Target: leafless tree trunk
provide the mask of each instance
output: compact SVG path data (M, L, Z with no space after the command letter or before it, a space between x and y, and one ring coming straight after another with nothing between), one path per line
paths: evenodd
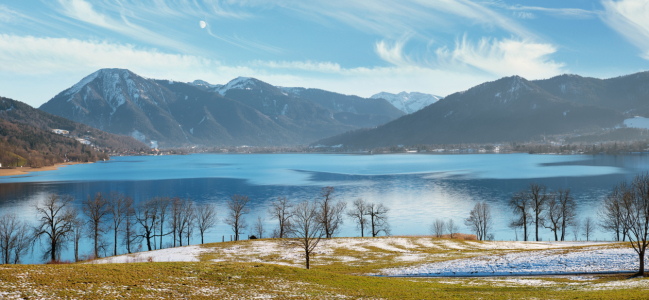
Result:
M128 254L132 253L132 244L139 244L142 238L138 237L135 225L137 221L135 219L135 207L132 199L127 196L126 207L124 218L124 228L123 230L124 234L122 243L126 248Z
M436 219L430 226L429 230L431 234L435 236L437 238L441 238L443 235L446 229L446 225L444 221L440 219Z
M644 261L646 250L649 243L649 173L637 175L634 179L630 190L626 189L621 203L623 210L622 227L628 229L628 238L639 257L639 268L637 276L644 276L644 270L645 266Z
M584 232L583 234L586 238L587 241L589 241L589 237L592 235L595 230L596 226L595 221L589 216L584 220L583 227Z
M293 220L293 229L292 231L295 238L299 243L301 247L305 251L306 269L310 269L310 258L311 254L317 246L324 234L322 224L319 220L319 204L305 200L295 205L293 212L294 217Z
M271 206L269 209L269 214L278 221L277 236L279 238L284 238L290 236L292 212L293 205L287 201L286 197L278 197L277 200L270 202Z
M561 213L561 241L565 241L567 229L570 225L576 218L576 204L573 197L570 194L570 189L559 189L556 194L558 200Z
M9 214L5 214L0 217L0 258L2 258L2 263L7 264L13 263L15 264L20 261L20 256L26 252L31 243L31 239L29 231L29 226L24 222L19 220L15 213L11 213Z
M369 223L372 235L372 237L376 237L382 232L386 235L390 235L390 227L388 221L388 216L389 208L385 206L381 203L377 204L373 203L368 203L366 207L365 215L369 217Z
M550 196L547 192L547 188L543 185L536 184L534 183L530 183L528 194L530 198L531 209L531 213L535 227L535 233L536 241L539 241L539 227L543 226L544 222L544 214L546 203Z
M343 216L346 206L346 202L335 202L333 193L336 190L332 187L326 187L322 189L320 198L318 202L319 210L319 215L318 220L322 225L326 238L331 238L340 231L340 227L343 223Z
M131 201L131 199L126 197L125 195L114 191L110 192L107 200L108 202L108 209L112 218L114 237L114 244L113 255L117 255L117 249L119 233L121 232L121 227L127 212L129 205L126 201Z
M491 214L489 205L485 202L478 202L471 211L469 217L465 221L465 225L475 232L478 240L484 240L491 236L489 233L493 222Z
M171 232L164 233L164 224L167 216L167 212L170 205L171 201L169 197L157 197L156 202L158 206L157 213L158 213L157 217L159 225L159 233L160 231L159 238L160 238L159 243L159 249L163 249L163 237L171 233Z
M216 205L207 203L205 204L197 205L195 213L196 217L197 229L198 227L201 237L201 244L205 243L204 242L204 234L210 229L215 226L218 220L217 215Z
M582 224L580 219L575 218L570 224L570 226L572 229L572 230L574 237L574 241L578 241L578 238L580 234L582 228Z
M102 235L108 231L108 227L103 224L110 213L108 202L101 192L97 192L93 198L88 194L87 200L83 202L83 212L88 219L89 229L89 236L93 239L94 245L94 255L96 259L100 257L99 251Z
M83 219L79 218L76 218L73 222L73 231L72 236L74 252L74 256L75 262L76 262L80 261L79 254L80 245L80 241L83 237L87 230L86 229L86 223Z
M455 238L459 230L458 226L455 224L453 219L449 219L446 225L446 228L449 234L451 239Z
M349 217L355 220L357 227L361 232L361 237L364 237L364 229L367 224L368 220L365 218L368 202L361 198L357 198L352 204L352 208L346 213Z
M235 236L235 241L239 241L239 234L248 226L243 216L250 212L250 209L246 207L250 200L247 196L243 195L233 195L227 203L227 207L229 211L228 215L224 221L228 225L232 228Z
M617 186L616 186L612 192L605 198L598 213L600 220L600 226L606 231L612 232L616 241L626 241L626 231L623 227L624 207L625 196L627 192L627 186L624 182ZM621 235L623 239L620 239Z
M523 190L513 195L508 204L511 209L512 207L515 217L515 219L511 222L510 227L513 228L522 228L524 236L524 241L528 241L528 224L530 224L531 215L530 214L531 203L531 198L526 190Z
M561 230L562 214L561 206L557 196L551 194L548 199L546 203L546 207L544 227L551 230L554 233L555 241L559 241L559 234Z
M173 247L176 247L176 243L180 226L182 213L185 205L185 198L175 197L171 201L171 222L169 225L171 228L171 232L173 236Z
M265 231L264 228L263 224L263 220L261 216L258 216L258 217L254 225L253 226L253 232L257 235L255 236L259 239L263 238L263 235Z
M72 209L72 204L73 198L68 196L60 197L55 194L50 194L45 200L39 203L34 206L38 218L38 222L34 230L35 239L39 239L46 236L47 242L47 248L45 249L43 258L48 259L55 262L60 255L60 251L65 247L65 243L72 233L73 223L76 218L76 211Z
M153 250L153 245L151 240L154 239L155 235L154 230L156 225L157 208L157 204L155 203L155 199L147 199L147 200L140 202L136 207L134 216L136 221L141 227L142 230L135 236L138 238L143 238L146 242L148 251Z

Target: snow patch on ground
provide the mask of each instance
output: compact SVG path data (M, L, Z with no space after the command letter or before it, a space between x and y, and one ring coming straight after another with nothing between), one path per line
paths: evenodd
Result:
M146 262L150 261L155 262L198 262L201 254L206 252L210 252L212 250L198 246L187 246L185 247L180 247L163 249L137 253L133 254L123 255L105 258L92 261L90 263L94 264L117 263L127 263Z
M417 266L398 268L384 269L382 273L389 276L497 276L520 275L541 275L610 272L625 272L637 270L638 266L637 255L632 248L604 248L602 249L589 249L551 250L508 253L500 255L492 255L425 264Z

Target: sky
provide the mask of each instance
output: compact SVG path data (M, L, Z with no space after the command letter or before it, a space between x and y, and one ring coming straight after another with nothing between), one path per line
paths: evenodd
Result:
M22 101L37 107L100 68L125 68L145 77L189 82L198 79L221 85L239 76L253 77L278 86L317 88L367 97L382 91L394 93L416 91L443 96L506 76L519 75L530 80L547 78L566 73L601 78L614 77L649 70L649 0L484 1L456 0L196 0L20 0L0 0L0 95Z

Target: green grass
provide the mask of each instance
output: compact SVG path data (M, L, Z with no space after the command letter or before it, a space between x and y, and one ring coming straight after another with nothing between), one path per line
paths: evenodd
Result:
M398 260L403 253L365 245L366 252L337 246L329 253L315 256L312 270L304 270L299 261L282 258L282 253L269 253L262 257L244 253L226 254L222 250L234 247L241 249L250 249L256 245L252 241L206 244L202 247L219 250L201 255L201 262L191 263L160 263L150 262L123 264L11 265L0 266L0 298L41 299L45 298L84 299L140 298L243 299L265 297L301 299L483 299L646 299L649 279L629 279L627 275L615 275L597 276L587 281L573 280L573 277L463 278L388 278L362 275L378 271L382 268L422 263ZM433 255L422 260L425 262L500 253L505 251L468 249L461 251L420 246L413 240L414 247L393 246L410 254ZM532 280L543 284L525 285L514 280ZM263 263L245 262L252 259L262 259ZM281 243L287 247L291 246L283 242L266 240L265 242ZM277 265L277 261L294 266ZM336 258L347 257L343 262ZM461 246L466 243L455 241ZM615 284L624 284L616 288Z

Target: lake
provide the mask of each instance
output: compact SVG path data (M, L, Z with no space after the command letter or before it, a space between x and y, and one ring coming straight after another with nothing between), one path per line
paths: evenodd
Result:
M267 217L268 202L281 196L293 201L317 198L322 187L334 186L336 198L350 203L357 198L383 203L390 208L389 218L393 235L414 235L429 234L429 225L435 218L454 219L464 233L469 231L462 223L477 201L487 201L491 206L495 222L493 232L497 240L510 240L515 238L514 232L507 227L513 214L506 204L513 193L527 187L530 182L542 183L551 189L570 188L577 202L580 217L596 216L600 201L619 182L649 170L649 155L594 155L465 154L455 155L417 154L366 155L323 154L196 154L180 156L150 156L116 157L109 161L63 167L54 171L36 172L23 176L0 177L0 212L15 212L26 220L35 220L33 205L51 193L74 196L77 202L96 192L120 191L138 201L156 196L189 197L199 203L212 202L218 205L220 221L225 217L225 202L232 194L242 194L251 197L251 212L246 218L251 225L258 215ZM231 230L221 221L206 237L206 242L220 241L224 235L229 239ZM346 220L339 236L361 236L352 220ZM40 262L37 248L34 256L25 258L24 262ZM276 224L274 220L266 219L265 225L269 233ZM610 239L610 234L597 231L595 238ZM550 230L542 229L543 240L552 239ZM82 252L90 253L90 240L86 239ZM63 259L73 258L71 248L63 252ZM201 242L198 234L191 243Z

